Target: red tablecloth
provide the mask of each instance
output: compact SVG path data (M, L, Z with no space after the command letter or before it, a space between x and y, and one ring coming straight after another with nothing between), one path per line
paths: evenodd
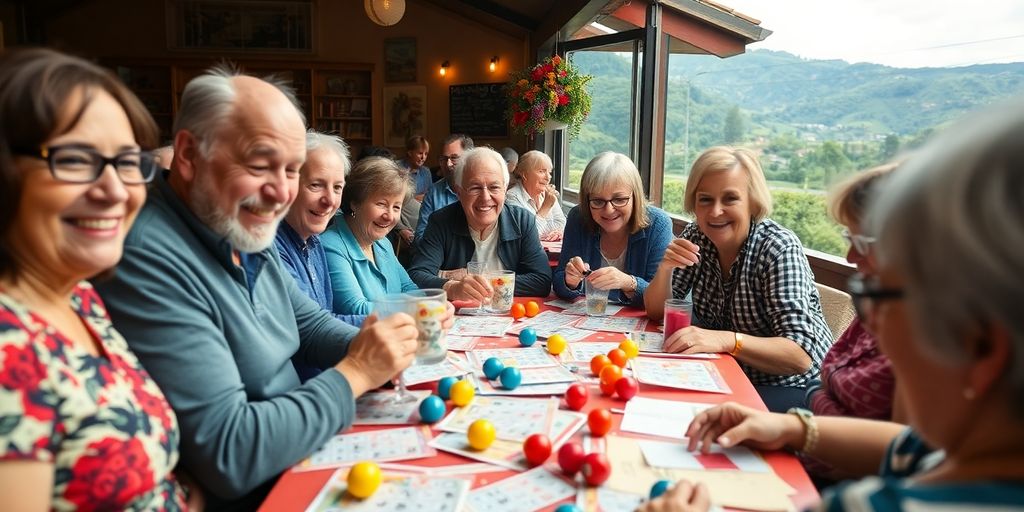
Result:
M722 358L713 361L733 393L727 395L679 390L641 385L640 395L649 398L708 403L719 403L730 400L764 410L765 406L746 376L732 357L725 354ZM334 471L330 470L299 472L285 471L259 510L265 511L304 511ZM770 452L764 454L766 460L778 475L798 492L792 498L796 509L807 508L818 501L819 496L803 467L795 456L782 452ZM440 451L436 457L402 462L408 464L429 467L471 463L476 461ZM623 408L623 400L601 396L595 385L587 404L582 412L586 413L596 407L608 407ZM518 340L510 335L503 338L483 338L477 343L476 348L493 348L518 346ZM474 488L511 476L516 473L510 471L479 474L472 483ZM623 334L602 332L593 334L587 341L618 341L623 338ZM644 316L642 311L623 309L616 316ZM613 414L613 432L617 432L623 415ZM352 431L362 431L393 427L383 426L355 427ZM581 437L587 430L585 425L575 436ZM527 298L516 298L517 303L532 300ZM655 330L655 325L651 323L648 330ZM543 303L542 299L532 299L539 303ZM542 305L542 310L553 308Z

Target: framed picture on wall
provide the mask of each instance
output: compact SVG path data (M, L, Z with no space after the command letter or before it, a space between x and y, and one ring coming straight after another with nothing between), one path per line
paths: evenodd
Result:
M415 86L394 86L384 87L383 92L385 145L391 147L404 147L407 139L411 136L424 133L426 125L426 86L413 85Z
M417 51L415 38L393 38L384 40L385 82L417 82Z
M312 53L314 35L313 6L312 0L266 1L243 0L172 0L168 2L168 37L169 48L183 50L214 50L223 51Z

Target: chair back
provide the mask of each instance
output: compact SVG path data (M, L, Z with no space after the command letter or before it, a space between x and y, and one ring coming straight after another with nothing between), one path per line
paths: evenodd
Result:
M852 303L852 299L850 295L842 291L819 283L815 283L820 296L825 319L833 335L833 339L837 339L849 326L856 318L856 312Z

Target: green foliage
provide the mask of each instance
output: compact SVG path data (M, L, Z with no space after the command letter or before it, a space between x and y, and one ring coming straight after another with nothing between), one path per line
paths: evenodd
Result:
M738 106L733 106L729 111L724 122L723 137L723 141L728 144L740 142L744 140L744 123Z
M773 210L771 218L785 227L795 232L802 242L804 247L836 255L844 254L847 248L841 234L841 228L826 215L826 207L824 194L816 193L775 190L773 194Z

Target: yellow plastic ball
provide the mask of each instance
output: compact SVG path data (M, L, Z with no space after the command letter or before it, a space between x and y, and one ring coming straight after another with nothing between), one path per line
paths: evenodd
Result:
M449 392L452 402L457 406L461 407L470 403L475 395L475 391L473 385L466 380L460 380L452 385Z
M488 448L494 441L496 437L496 432L495 428L491 422L485 419L478 419L472 423L467 431L467 438L470 445L473 449L482 451Z
M355 464L350 470L347 477L348 492L357 498L364 499L370 496L377 490L381 483L382 479L382 474L378 465L373 462L365 461Z
M567 347L567 342L564 337L558 334L552 334L547 340L547 349L550 354L554 355L558 355L562 353Z
M639 353L639 348L637 344L630 339L627 338L621 342L618 346L626 355L628 359L632 359L637 357Z

